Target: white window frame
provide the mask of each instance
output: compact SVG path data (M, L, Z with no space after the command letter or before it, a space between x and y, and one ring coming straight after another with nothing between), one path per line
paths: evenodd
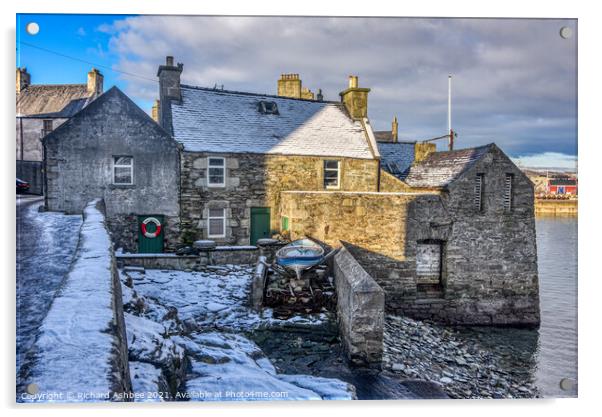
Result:
M334 190L342 188L341 187L341 162L340 160L330 159L324 159L323 162L323 185L324 189L330 189ZM330 186L326 185L326 171L334 171L334 169L332 168L326 168L326 163L328 162L336 162L337 164L337 186Z
M226 160L224 157L220 157L209 156L207 159L207 186L216 188L225 187L226 179ZM223 177L222 175L223 181L220 183L212 183L210 179L210 168L219 168L223 169ZM222 167L216 166L211 166L210 161L213 160L222 160Z
M134 157L130 155L112 155L112 181L113 185L134 185ZM115 177L115 172L116 168L130 168L130 176L131 180L129 183L121 182L117 183ZM128 165L116 164L116 160L123 157L127 157L131 158L131 164Z
M208 238L226 238L226 208L207 208L207 232ZM223 234L211 234L211 220L215 220L217 219L221 219L223 228ZM211 217L211 210L222 210L223 216Z

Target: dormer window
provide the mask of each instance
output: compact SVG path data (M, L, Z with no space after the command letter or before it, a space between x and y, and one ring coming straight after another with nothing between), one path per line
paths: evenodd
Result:
M263 114L270 114L277 115L279 114L277 105L275 102L271 101L260 101L258 104L258 111Z

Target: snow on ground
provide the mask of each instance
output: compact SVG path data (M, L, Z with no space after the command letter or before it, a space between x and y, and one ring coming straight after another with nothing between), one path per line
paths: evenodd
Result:
M322 326L328 318L325 314L314 316L297 316L285 321L273 318L270 309L261 314L251 309L248 302L253 269L249 267L226 265L199 272L148 270L143 273L139 271L122 271L123 292L126 324L131 363L130 372L138 378L132 385L146 392L149 401L153 396L153 391L147 389L156 385L157 376L152 368L142 369L140 362L164 369L171 376L179 380L179 385L172 398L178 400L209 401L245 401L355 399L355 388L341 380L304 375L279 375L272 364L255 343L245 337L243 333L260 327L283 326Z
M148 270L144 273L128 271L133 280L135 291L142 297L152 300L159 300L161 305L175 307L179 318L185 322L192 319L198 327L226 330L247 331L259 327L282 326L290 325L321 326L329 319L326 314L294 316L286 320L274 318L271 309L266 309L262 312L256 312L248 307L253 268L235 265L225 265L223 266L211 266L209 270L204 272L192 272L157 270ZM146 314L152 319L159 320L165 313L164 309L156 312L150 311Z
M43 203L42 197L17 196L16 219L17 232L16 247L16 361L17 383L21 383L19 374L23 365L29 365L26 354L34 343L40 326L49 309L54 296L69 269L75 253L82 220L82 215L64 215L60 213L37 211Z
M28 378L39 387L41 393L63 393L64 397L51 399L59 401L95 401L110 392L112 371L111 365L114 340L113 336L107 332L113 320L111 264L110 252L111 242L104 226L102 215L91 202L85 209L78 250L70 271L52 303L51 307L40 328L40 334L35 344L36 358ZM48 401L48 398L24 398L25 401ZM85 392L89 396L80 398Z

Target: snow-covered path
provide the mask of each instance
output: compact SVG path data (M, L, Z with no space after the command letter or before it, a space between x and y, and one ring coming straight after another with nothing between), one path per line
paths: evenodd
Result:
M82 217L78 215L65 216L59 213L41 213L37 211L43 202L42 197L18 196L16 211L17 240L16 245L16 354L16 363L17 379L24 360L24 356L35 340L39 327L47 313L54 296L70 266L78 241L78 233L82 223Z

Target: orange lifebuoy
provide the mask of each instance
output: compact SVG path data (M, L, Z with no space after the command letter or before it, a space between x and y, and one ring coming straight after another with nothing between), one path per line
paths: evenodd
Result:
M141 230L144 236L148 238L156 238L161 232L162 226L159 220L153 217L147 217L141 224ZM151 222L155 224L156 228L155 232L152 233L147 231L147 224Z

